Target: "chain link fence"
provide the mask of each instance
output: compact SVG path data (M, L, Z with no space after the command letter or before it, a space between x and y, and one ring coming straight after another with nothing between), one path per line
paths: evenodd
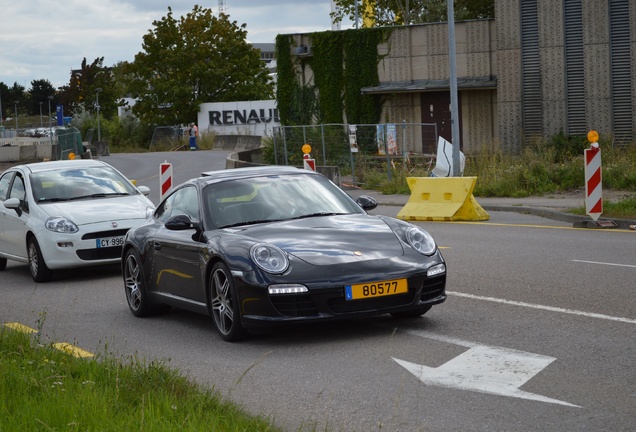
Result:
M429 143L437 143L438 133L436 123L396 123L351 125L347 124L331 124L292 126L281 126L273 128L273 162L278 165L286 165L303 166L303 153L302 148L306 143L312 147L311 156L319 166L337 166L341 168L350 168L355 181L356 165L362 160L368 165L386 166L389 179L391 178L391 167L398 161L411 162L421 159L423 164L429 165L435 155Z

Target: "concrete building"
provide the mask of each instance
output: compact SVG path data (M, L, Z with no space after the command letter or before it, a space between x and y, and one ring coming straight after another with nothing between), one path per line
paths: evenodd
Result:
M537 136L546 138L561 132L567 135L583 135L595 128L602 136L612 137L617 144L632 144L636 138L636 0L497 0L495 19L456 22L456 58L458 85L460 140L464 154L474 154L484 148L502 150L507 153L519 153L527 141ZM436 123L439 134L451 142L448 41L447 23L435 23L396 27L386 43L377 47L383 57L379 64L380 86L362 88L363 93L384 95L383 118L392 123ZM434 153L435 143L415 128L406 141L407 150L419 153ZM311 46L311 34L293 35L298 46ZM307 83L313 76L306 74Z

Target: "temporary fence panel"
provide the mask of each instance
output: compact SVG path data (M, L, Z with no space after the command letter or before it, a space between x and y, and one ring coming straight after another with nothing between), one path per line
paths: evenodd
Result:
M70 127L63 129L56 129L55 133L56 133L57 144L56 157L59 160L65 160L70 158L72 154L79 158L84 152L81 134L75 127Z

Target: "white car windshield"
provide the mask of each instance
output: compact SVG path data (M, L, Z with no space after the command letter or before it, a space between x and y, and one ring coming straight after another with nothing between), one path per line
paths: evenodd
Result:
M127 180L117 172L107 167L90 167L88 168L76 168L61 170L44 171L31 174L31 183L35 201L39 203L100 198L111 196L134 195L139 193Z

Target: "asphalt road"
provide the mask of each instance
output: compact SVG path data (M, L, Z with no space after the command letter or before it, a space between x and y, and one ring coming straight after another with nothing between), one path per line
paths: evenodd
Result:
M571 224L516 213L492 212L489 222L419 223L433 234L447 259L449 300L418 320L398 321L388 316L271 331L234 345L220 341L209 318L173 309L168 315L145 319L135 318L127 309L118 267L75 270L60 274L54 282L34 284L25 265L10 262L1 279L0 323L15 322L38 328L45 340L71 342L90 352L164 360L198 382L210 386L255 413L269 416L285 430L391 431L634 431L636 420L636 235L634 231L573 229ZM158 196L158 164L166 159L173 164L176 184L202 171L224 168L223 152L185 152L162 155L114 155L103 159L146 186ZM383 205L373 212L396 215L400 208Z

